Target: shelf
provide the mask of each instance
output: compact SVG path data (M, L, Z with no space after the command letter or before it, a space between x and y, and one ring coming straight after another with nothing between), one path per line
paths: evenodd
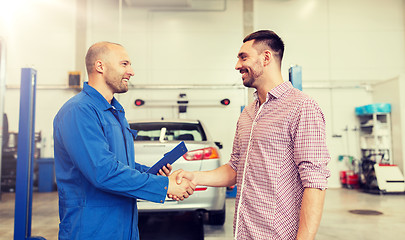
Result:
M358 117L359 123L359 133L360 147L362 158L368 158L370 153L384 154L384 159L381 159L378 161L392 163L392 159L391 126L390 113L373 113L375 114L359 115Z
M386 123L379 123L377 124L361 124L360 127L366 127L364 128L373 127L386 128L390 126Z
M367 135L361 135L361 137L368 138L376 138L374 137L380 138L385 138L383 137L388 138L391 136L388 134L369 134Z
M389 148L359 148L362 150L374 150L383 151L381 150L385 151L389 151L391 149Z

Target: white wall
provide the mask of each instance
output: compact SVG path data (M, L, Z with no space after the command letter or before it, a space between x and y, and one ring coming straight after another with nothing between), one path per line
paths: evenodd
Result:
M339 187L339 171L346 166L336 160L340 154L358 156L358 137L355 128L357 121L354 114L354 106L372 103L372 97L363 85L391 78L405 72L404 29L404 0L379 0L254 0L254 29L273 29L285 40L286 48L282 69L284 78L288 80L288 68L292 63L303 66L303 90L316 99L324 111L327 123L328 144L332 157L330 187ZM226 11L151 11L145 8L129 8L124 5L121 22L118 1L104 0L87 0L87 33L84 37L88 46L97 41L105 40L123 43L133 61L135 75L131 81L135 85L229 85L240 84L240 76L234 69L237 54L243 38L243 0L227 0ZM76 48L76 1L66 0L31 0L19 5L21 1L7 1L11 6L3 6L6 1L0 2L0 35L7 41L7 70L6 81L9 86L19 84L21 67L34 66L38 71L38 85L66 85L69 71L75 70ZM206 122L214 138L225 143L224 159L228 158L238 113L245 100L245 90L229 88L221 90L187 89L187 94L191 100L216 99L228 95L232 103L228 108L190 108L188 117L201 119ZM48 90L38 89L36 129L42 131L50 148L52 119L64 101L75 94L74 90L60 89ZM175 99L181 91L132 89L129 93L119 96L130 119L161 117L163 110L134 109L132 102L136 97ZM19 94L17 89L7 89L5 110L10 119L10 130L18 131ZM173 110L167 110L165 115L175 117ZM215 111L215 117L209 117L211 113ZM213 4L222 2L214 0ZM45 154L53 154L47 150Z
M75 36L75 5L69 0L41 0L26 1L21 0L17 1L0 1L0 36L4 38L6 43L6 84L9 86L19 86L21 78L21 68L26 67L34 67L38 72L38 85L67 85L68 71L74 70ZM48 147L51 147L52 120L57 110L74 92L70 90L65 91L42 90L38 90L36 107L37 111L36 120L36 131L41 131L44 137L47 141ZM18 132L19 108L19 89L11 88L6 89L5 112L8 115L10 131Z
M244 88L235 89L231 85L240 84L239 74L234 69L238 49L243 36L242 31L242 24L242 1L231 0L224 11L187 11L165 10L153 11L143 8L124 8L122 14L122 32L117 31L119 27L119 16L118 5L108 0L91 0L89 8L89 27L87 37L89 44L103 40L121 42L126 48L132 59L135 75L131 80L132 85L203 85L207 86L222 85L228 88L208 89L165 90L132 89L126 94L119 96L120 101L126 109L128 120L151 118L177 118L177 108L147 108L148 100L177 101L179 93L186 93L191 104L195 102L212 101L217 103L215 107L189 107L187 117L201 120L205 123L214 139L223 143L224 148L221 152L225 162L229 159L237 119L240 113L241 106L245 104ZM134 107L133 103L136 98L143 98L146 102L145 107L139 108ZM228 97L231 101L231 105L225 108L219 104L219 100Z

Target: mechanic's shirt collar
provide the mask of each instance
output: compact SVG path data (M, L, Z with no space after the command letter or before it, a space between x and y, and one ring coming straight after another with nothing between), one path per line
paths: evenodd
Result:
M106 111L104 110L114 109L120 111L124 111L122 105L113 97L111 104L95 89L89 85L88 86L88 82L84 82L83 87L83 91L88 95L94 99L95 99L96 103L96 106L100 109Z

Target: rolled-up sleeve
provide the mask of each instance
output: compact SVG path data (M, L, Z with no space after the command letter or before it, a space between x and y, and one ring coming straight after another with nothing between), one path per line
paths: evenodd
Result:
M297 112L296 124L293 129L294 149L294 159L298 168L302 183L305 188L318 188L323 189L327 188L327 178L331 175L327 165L330 160L330 156L326 144L326 136L324 115L316 102L311 99L309 100L305 100Z
M237 172L238 165L240 158L240 138L238 128L239 130L239 121L238 121L236 129L235 138L234 136L233 146L231 154L230 160L227 164L236 172Z

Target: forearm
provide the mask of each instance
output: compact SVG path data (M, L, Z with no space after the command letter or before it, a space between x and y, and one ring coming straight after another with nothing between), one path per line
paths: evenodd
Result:
M320 223L323 210L325 194L325 190L323 190L312 188L305 188L301 208L300 215L299 230L298 228L297 240L310 240L314 239Z
M227 164L224 165L214 170L208 171L197 172L193 172L195 177L195 183L198 185L217 187L225 187L234 185L236 182L236 172Z
M135 163L135 169L136 169L142 173L147 171L149 168L150 167L137 163Z

